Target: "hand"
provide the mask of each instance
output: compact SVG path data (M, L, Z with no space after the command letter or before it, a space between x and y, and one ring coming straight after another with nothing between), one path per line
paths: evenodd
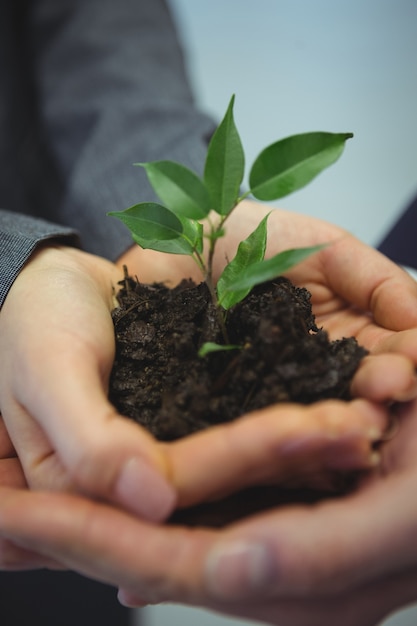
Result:
M112 290L122 273L110 262L70 248L46 247L37 252L21 273L10 291L0 315L0 351L2 355L0 383L0 409L30 488L77 491L112 502L148 519L159 520L170 514L177 499L180 506L187 506L263 480L276 481L288 474L296 456L294 452L277 462L277 449L289 448L302 431L305 445L298 446L297 454L310 463L319 472L335 466L366 468L373 462L370 452L372 437L377 438L384 428L384 417L374 418L372 410L349 409L342 404L317 410L321 417L310 422L306 412L280 407L281 420L277 429L276 408L253 415L239 427L214 430L170 446L157 443L144 429L117 414L107 399L107 382L114 356L114 333L110 312L113 306ZM272 462L265 466L265 442L269 445ZM327 456L322 454L323 448L328 448ZM341 460L343 450L348 459Z
M370 454L371 439L380 437L385 424L385 414L360 403L346 414L348 408L342 404L320 410L320 419L313 419L310 427L307 413L285 409L278 429L272 422L272 414L254 415L226 432L220 428L173 446L159 444L141 428L117 414L107 401L106 392L107 379L113 359L113 328L109 313L112 307L111 288L119 278L120 272L110 263L75 250L60 248L46 248L39 251L23 271L10 292L0 316L0 350L2 354L0 384L1 410L14 446L0 420L0 485L14 489L23 488L77 491L113 502L149 519L161 519L170 513L177 497L180 504L185 506L260 480L275 479L287 474L296 454L278 462L277 448L291 445L302 430L304 434L304 449L299 447L298 454L307 455L314 467L320 468L340 465L367 468L373 463ZM0 544L0 567L10 569L46 566L61 567L60 561L41 557L36 550L26 551L4 538ZM124 463L128 464L134 459L135 481L130 475L127 486L119 483ZM265 441L270 445L271 463L265 468ZM333 458L322 459L322 449L333 450ZM344 450L351 455L344 461L339 453ZM201 454L209 448L212 454Z
M273 622L281 618L295 624L333 623L363 625L372 624L394 608L415 599L414 551L410 550L409 537L416 523L412 496L415 477L413 450L409 450L406 464L401 447L410 447L413 440L408 431L416 428L416 407L410 402L402 417L406 426L384 449L384 471L388 471L388 479L380 475L364 483L358 492L342 500L327 502L313 509L300 507L274 512L234 526L222 532L155 528L98 505L79 501L68 516L67 501L53 501L58 520L42 517L36 526L29 520L33 494L18 494L5 501L1 521L27 546L42 544L43 551L51 555L66 555L68 564L79 568L86 573L124 586L123 598L133 602L137 593L146 600L171 600L197 603L230 612ZM304 235L298 245L309 245L341 235L338 250L347 255L354 277L363 272L363 280L354 285L347 281L342 263L322 263L334 246L314 257L292 272L295 276L303 268L306 277L299 275L300 284L308 285L325 321L336 334L343 320L349 321L374 350L401 349L414 357L415 344L414 331L404 332L415 324L415 285L401 270L338 229L310 219L303 230L299 217L277 211L281 216L281 233L286 233L287 246L292 245L291 232ZM278 553L271 573L282 562L282 581L289 573L290 588L280 592L290 600L280 599L279 582L270 584L265 601L263 590L248 589L245 574L236 556L253 537L262 539L264 527L266 540L272 544L271 555ZM226 583L219 592L215 571L223 553L225 555ZM132 555L131 548L136 536L147 537L141 544L148 549ZM88 537L85 527L97 529L98 524L103 536ZM110 539L121 524L116 536L127 538L119 545ZM390 373L386 370L378 392L382 394ZM94 556L108 554L104 569L101 558L94 564ZM321 550L311 550L316 536ZM254 557L263 551L255 546ZM346 532L346 519L348 523L351 534ZM241 598L242 594L249 600L245 603ZM393 294L400 294L396 303ZM181 555L179 562L172 555Z
M402 429L384 450L384 474L365 482L358 492L342 500L328 501L314 508L298 506L267 513L219 531L156 526L134 518L121 511L71 495L34 493L2 489L0 501L0 527L7 536L26 549L36 548L47 557L61 559L69 567L90 576L121 587L120 600L130 605L169 601L201 606L250 619L291 626L372 626L393 610L416 599L417 553L414 548L417 516L414 500L416 473L416 407L414 403L403 410Z
M287 276L297 285L306 287L312 293L312 303L317 325L328 331L331 339L353 336L374 355L385 355L383 360L365 359L354 380L352 392L356 395L379 401L394 399L403 400L414 397L417 385L413 369L417 362L417 284L403 270L376 251L337 226L311 217L279 209L271 210L270 206L246 200L239 205L226 222L226 236L218 241L215 258L214 279L218 277L228 259L232 259L240 241L249 235L265 215L269 213L267 257L289 248L328 243L328 246L288 272ZM202 276L190 257L158 253L133 246L117 263L120 268L124 265L143 282L164 281L174 285L185 277L200 281ZM402 354L405 360L398 358L390 361L394 354Z
M378 253L338 227L316 219L277 209L269 216L269 241L267 256L289 247L329 242L329 246L292 270L289 274L296 284L308 286L312 294L313 309L319 325L323 324L333 339L354 334L375 356L364 359L353 381L352 394L380 402L396 400L403 401L414 398L417 392L415 366L417 359L417 288L415 283L405 272ZM195 280L202 280L189 257L165 255L134 246L119 262L137 270L141 281L164 280L174 283L189 275ZM231 215L226 237L219 241L216 259L216 276L222 270L226 258L232 258L239 242L253 230L259 221L271 208L264 205L246 201ZM287 423L281 416L284 408L275 406L264 411L263 416L271 415L271 427L274 419ZM206 451L211 451L211 446L202 445L198 463L193 464L196 475ZM298 433L307 428L307 420L302 420ZM298 458L302 459L309 445L305 445ZM212 470L216 473L224 466L219 464ZM184 495L179 504L189 501ZM242 485L235 476L235 485ZM294 457L293 473L297 465Z
M292 626L373 626L392 611L417 599L417 551L414 540L417 528L417 510L414 496L417 478L417 401L402 407L399 415L400 429L383 450L383 464L380 472L364 482L358 491L342 499L324 501L315 507L293 506L262 514L219 531L176 527L155 526L104 505L62 494L39 494L3 489L0 500L0 527L7 536L26 549L38 548L45 556L62 560L66 565L87 575L121 587L119 596L122 602L131 605L169 601L201 606L241 617Z
M268 238L267 257L287 248L329 243L327 247L293 268L286 274L296 285L306 287L312 295L312 303L317 325L327 330L331 339L353 336L375 356L385 354L384 363L373 358L365 359L353 382L352 393L379 401L393 399L404 400L413 398L416 390L416 380L412 371L417 363L417 283L400 268L385 257L335 225L288 211L277 209L272 211L268 221ZM225 257L232 258L239 241L249 233L270 209L261 204L248 201L239 206L237 211L231 215L228 225L229 236L222 241L217 256L217 272L221 271ZM390 359L396 352L410 359L413 367L405 374L406 365ZM400 378L404 382L401 390Z
M177 535L178 554L173 561L182 565L172 570L172 576L153 570L148 580L161 580L160 591L155 593L155 586L141 584L136 592L142 601L186 601L247 618L291 626L330 626L336 623L342 626L373 626L394 610L417 599L417 552L414 541L417 525L417 509L414 496L417 482L417 401L400 407L398 414L398 431L383 449L383 462L379 472L367 479L355 493L343 499L324 502L316 507L293 507L259 516L233 526L214 538L203 532L183 537L182 547ZM134 602L134 597L127 592L123 597L130 603ZM155 552L155 563L160 560Z
M275 208L271 213L268 222L268 236L267 257L284 249L325 243L329 245L289 271L286 275L298 285L306 287L312 293L312 302L318 325L323 324L333 338L351 335L357 336L367 347L372 348L393 331L403 331L417 326L417 313L414 305L417 289L415 281L405 276L405 272L382 255L353 236L335 225L296 213ZM227 222L228 236L220 244L217 254L217 274L222 270L226 257L231 259L240 239L248 235L264 215L271 211L271 207L245 200Z
M110 312L113 306L112 288L121 277L119 270L107 261L72 248L46 247L38 251L19 275L8 294L0 316L0 411L23 468L27 482L31 488L80 490L85 493L114 502L150 519L161 519L171 512L176 497L174 490L167 480L163 456L153 438L143 429L118 415L107 399L107 383L114 356L114 332Z
M47 567L60 570L60 566L52 559L46 558L34 551L22 548L7 539L3 537L0 529L0 569L15 570L24 570L42 567ZM0 416L0 486L9 488L20 489L26 487L26 481L19 461L5 427L3 421Z
M78 566L85 571L100 578L107 576L110 582L115 582L119 580L121 585L130 589L139 588L143 589L143 595L146 599L149 597L157 597L157 592L154 596L150 596L149 585L145 584L148 579L149 581L149 573L146 572L146 568L138 574L135 580L138 581L138 588L130 581L134 580L128 577L123 577L121 573L121 569L123 565L123 558L122 562L118 561L119 554L117 545L115 548L115 553L110 557L115 560L111 561L111 573L103 572L101 566L94 562L94 541L90 551L86 550L82 555L77 553L76 554L75 546L65 545L65 538L62 543L57 537L63 532L64 538L67 532L66 539L70 542L71 528L74 530L75 534L72 538L78 542L76 529L80 527L76 525L72 528L71 526L67 527L66 530L59 526L61 522L67 523L61 519L55 529L57 534L52 533L50 537L53 547L48 544L48 538L44 539L47 544L43 545L43 540L41 541L39 535L42 535L42 530L37 525L30 524L28 529L18 532L18 525L16 525L16 532L22 542L29 542L25 545L30 545L31 537L30 533L33 532L32 538L37 532L38 534L34 542L40 541L42 543L36 543L32 545L40 545L42 544L45 551L50 554L59 553L61 550L64 554L69 551L72 556L67 557L71 563L78 561ZM410 305L415 297L413 290L406 276L396 268L393 270L390 263L389 266L385 266L385 270L393 271L396 278L399 282L404 284L404 296L402 305ZM28 498L32 499L32 495L34 498L38 498L37 494L25 494L19 493L17 498L8 501L4 500L6 515L7 520L7 514L11 510L11 517L13 520L13 511L17 510L13 508L15 503L19 511L21 506L25 507L29 502ZM185 549L188 549L187 542L194 536L198 541L199 533L196 532L194 535L190 535L188 531L184 531ZM98 505L93 504L94 510L93 517L97 516L98 524L104 509L98 508L97 510ZM148 528L149 532L151 527L141 525L142 523L134 519L134 523L140 525L141 532L144 532L144 527ZM82 513L86 509L81 508L81 527L84 530L83 524L86 520ZM32 513L39 514L35 502L31 502L31 507L33 503ZM235 435L239 432L240 424L236 423L233 427ZM396 314L397 307L388 302L391 311L394 310L394 318ZM31 517L28 510L28 516L23 518L23 525L26 521L31 522ZM386 337L397 337L393 333L388 330L385 334ZM80 514L80 511L75 508L73 512L75 517ZM39 496L41 505L43 506L44 502L43 498L48 496ZM242 428L247 428L244 419L241 423ZM62 503L63 507L60 514L64 515L65 503ZM131 519L123 517L124 521L129 520L129 524L133 523ZM383 277L381 277L381 284L387 284L387 281L384 282ZM120 514L112 510L111 516ZM81 545L86 549L86 542L81 542ZM87 538L89 534L85 535L82 531L82 537ZM178 538L176 534L174 541L174 545ZM59 517L59 505L56 510ZM10 529L14 528L12 523L8 528ZM200 602L207 602L207 600L197 600ZM139 532L139 527L137 527L135 532ZM109 536L106 540L108 546L109 540ZM238 451L241 452L242 448L238 447ZM51 519L50 521L55 523L57 521ZM90 562L86 565L86 558ZM174 598L174 591L170 597ZM11 509L7 506L12 503ZM237 610L232 607L228 610ZM265 437L264 442L267 442L267 437ZM82 507L87 506L83 502ZM66 520L71 521L67 516ZM112 537L114 533L114 530L112 530ZM47 525L42 527L45 528L49 526ZM152 534L155 530L156 529L152 529ZM231 447L232 451L234 449L232 445ZM268 454L267 456L268 460L270 457ZM158 536L158 542L161 537ZM204 587L202 593L204 596ZM151 585L153 590L154 586L155 585ZM224 459L228 459L226 455ZM19 497L23 495L23 499ZM5 523L7 529L7 521ZM171 584L175 583L167 583L167 585ZM58 545L55 544L58 540ZM162 543L161 546L166 545ZM215 603L216 599L212 601ZM54 506L57 504L55 501ZM137 563L133 566L136 567ZM75 523L75 519L72 520ZM169 535L167 535L167 536L169 540ZM248 616L250 611L248 610ZM158 528L157 535L159 532ZM105 514L104 517L108 514ZM120 578L118 579L119 574ZM102 549L101 545L100 549ZM386 598L388 598L387 594Z
M88 493L111 500L145 515L162 517L172 509L175 496L162 477L170 474L164 454L147 433L117 415L106 399L106 387L114 350L113 329L109 313L112 306L111 287L121 277L116 267L104 260L72 249L44 248L33 257L14 284L7 298L0 317L0 349L2 353L0 387L0 408L30 485L55 488L80 488ZM320 255L331 254L330 262L323 266L323 258L317 255L294 271L305 271L303 283L311 284L313 300L326 324L335 324L341 332L354 318L358 335L379 348L407 351L411 359L390 355L360 369L355 380L356 392L367 395L371 400L402 399L415 393L414 369L416 340L413 333L394 333L391 328L410 327L415 317L415 285L402 271L353 238L346 236L337 228L313 219L307 220L295 214L278 211L272 214L270 227L273 253L284 241L290 246L296 232L304 237L300 244L341 238ZM229 257L233 252L233 248L259 218L251 203L243 203L240 214L231 215L236 221L225 241ZM363 257L364 277L358 290L349 289L339 257L340 246L350 250L354 271ZM132 257L144 270L151 271L156 279L167 267L167 255L150 258L136 246ZM190 270L190 259L180 256L175 263L170 263L171 279L178 280ZM390 283L402 290L398 306L394 305L389 288ZM358 312L358 301L370 308L380 322L376 325L367 308ZM132 250L119 263L131 260ZM256 209L262 212L267 208L257 204ZM268 410L275 415L276 406ZM125 461L127 470L121 473Z
M417 391L415 368L417 361L417 287L415 282L400 268L379 253L336 226L319 220L276 208L269 217L267 257L285 248L327 243L331 245L291 270L288 275L298 286L306 286L312 294L313 309L319 326L323 325L333 339L353 335L373 354L364 360L353 381L352 393L376 402L405 401L415 398ZM160 254L134 246L126 253L119 263L133 269L142 281L167 280L173 284L190 275L195 281L202 280L190 257ZM219 275L227 258L233 258L239 242L255 228L261 218L270 211L270 207L245 200L229 218L226 237L219 240L215 262L215 276ZM271 430L274 423L288 424L287 418L283 418L284 407L272 406L263 412L264 419L270 418ZM204 464L204 470L198 471L212 447L202 444L197 457L199 462L193 463L195 476L211 475ZM188 497L184 481L178 480L181 487L180 505L194 501L196 496ZM211 476L232 466L233 451L228 462L214 466ZM312 438L300 446L298 459L306 460L306 450L312 446ZM232 478L224 478L225 485L244 486L236 472ZM309 431L307 417L302 419L297 432ZM297 462L294 454L292 469L294 473Z

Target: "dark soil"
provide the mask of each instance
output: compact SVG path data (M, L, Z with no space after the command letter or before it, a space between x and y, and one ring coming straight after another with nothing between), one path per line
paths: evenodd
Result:
M118 295L119 307L113 311L116 339L116 357L110 383L110 399L121 413L143 425L159 440L172 440L217 423L235 419L245 413L274 403L292 401L306 404L325 398L349 399L350 381L366 351L352 337L330 342L326 332L316 327L308 290L293 286L290 281L282 277L255 288L245 300L228 312L226 322L230 343L242 346L239 350L212 353L202 358L197 355L199 347L206 341L223 342L206 284L197 285L187 280L171 290L163 284L146 285L126 276ZM294 499L294 491L274 490L280 502ZM250 499L256 509L264 507L265 501L257 502L259 491L251 491ZM239 508L235 496L234 513ZM304 494L303 499L311 500L311 495Z

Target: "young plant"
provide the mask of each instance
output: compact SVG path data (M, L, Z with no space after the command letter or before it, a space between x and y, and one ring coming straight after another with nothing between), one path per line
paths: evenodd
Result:
M265 260L267 237L267 215L260 223L253 233L239 245L236 256L226 265L215 286L213 279L213 259L217 241L224 235L227 219L242 200L250 195L261 201L272 201L283 197L305 186L324 169L336 161L342 154L346 140L352 137L351 133L314 132L296 135L278 141L264 149L254 161L249 174L249 190L241 194L241 187L244 175L244 151L233 117L234 95L222 121L213 135L208 147L203 178L179 163L167 160L135 164L145 168L150 184L163 203L143 202L123 211L108 213L124 222L129 229L135 242L141 247L169 253L190 255L199 266L216 308L225 346L204 344L201 354L219 349L230 348L224 323L226 311L245 298L255 285L275 278L323 246L289 249ZM207 254L203 256L204 238L208 241ZM209 219L212 211L218 215L216 220Z

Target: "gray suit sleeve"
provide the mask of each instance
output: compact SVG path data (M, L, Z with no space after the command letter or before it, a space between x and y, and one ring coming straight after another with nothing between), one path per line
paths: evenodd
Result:
M0 205L11 212L0 211L0 306L18 272L40 241L63 236L70 245L77 244L74 231L79 234L81 246L88 251L115 260L132 244L130 234L120 222L105 215L109 210L121 210L139 201L155 199L142 168L134 167L132 163L163 159L176 160L201 173L203 169L207 142L214 129L213 122L196 109L187 79L182 52L165 0L33 0L25 5L8 0L0 4L0 135Z
M37 246L43 241L50 239L60 240L67 245L78 245L78 237L71 229L58 226L40 219L0 210L0 255L2 264L0 278L0 309L8 292L19 272Z
M30 53L37 90L39 123L62 188L61 198L45 217L73 227L80 233L83 247L87 250L114 260L133 243L125 227L113 218L106 217L106 211L123 209L142 200L155 200L142 168L134 167L132 163L163 159L177 160L197 171L202 172L208 139L213 131L213 122L195 108L187 79L181 50L171 18L164 0L32 0Z

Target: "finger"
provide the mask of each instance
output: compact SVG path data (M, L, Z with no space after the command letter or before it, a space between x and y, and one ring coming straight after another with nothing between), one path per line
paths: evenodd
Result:
M0 570L6 570L10 571L17 570L28 570L48 567L61 570L61 566L54 559L46 558L35 551L26 549L19 546L2 536L2 530L0 524ZM21 489L26 487L26 481L20 464L18 458L9 458L0 460L0 483L1 487L7 487L17 489Z
M417 326L417 283L402 269L380 253L351 236L345 236L338 239L320 252L320 257L330 284L334 291L341 296L348 302L358 306L361 310L372 312L376 322L385 328L397 331L408 329ZM349 266L349 272L345 271Z
M5 538L1 536L1 526L0 529L0 570L6 570L10 571L19 570L28 570L48 567L56 569L61 569L61 567L55 560L44 557L34 551L22 548ZM12 458L2 458L0 461L0 483L1 487L12 487L16 489L21 489L27 486L24 474L19 461L16 457ZM0 428L4 427L0 422Z
M171 512L177 496L165 476L167 472L165 461L156 441L143 428L119 415L109 403L98 375L90 358L77 359L76 365L69 356L61 372L65 385L45 384L37 397L37 421L22 407L14 407L13 412L21 432L26 432L25 438L19 437L19 455L22 459L31 486L41 488L77 488L86 493L113 501L137 514L153 520L163 519ZM44 362L43 377L48 377L48 368ZM44 439L44 427L48 433L48 439Z
M414 490L415 476L411 478L390 478L368 489L336 501L327 501L311 509L300 507L285 510L236 525L225 540L219 543L208 556L206 563L206 586L220 598L249 599L274 598L310 598L339 593L368 583L377 577L387 576L414 566L417 556L414 539L416 531L417 505L409 495Z
M397 353L409 358L416 367L417 365L417 328L407 330L391 334L385 337L372 348L372 354L393 353Z
M397 401L402 402L412 400L417 397L417 380L415 372L415 367L412 361L405 356L398 354L382 354L376 357L370 356L364 358L352 382L351 389L352 396L363 397L376 402L380 402Z
M117 596L119 602L124 606L131 608L141 608L145 606L149 603L141 598L135 591L119 588Z
M34 551L27 550L0 536L0 571L23 571L47 568L51 569L60 570L65 569L57 561L43 556Z
M415 569L410 571L395 575L349 591L344 594L329 596L324 599L269 600L241 602L216 601L206 595L206 605L213 610L248 619L259 620L266 623L280 624L290 624L294 626L332 626L336 624L340 626L367 626L379 624L385 618L394 611L416 601L417 572ZM127 595L131 602L130 606L134 606L134 595Z
M310 245L323 242L329 244L305 263L291 269L288 275L295 283L308 287L313 293L314 308L317 314L326 314L329 310L329 299L331 299L330 310L333 311L334 301L337 296L343 301L355 306L362 311L370 311L379 325L385 328L398 331L417 326L417 284L405 271L379 252L349 234L317 220L306 221L304 216L288 216L284 210L270 215L275 218L275 225L270 218L269 226L275 226L279 236L280 225L282 230L282 223L289 227L288 221L292 221L288 236L300 245Z
M114 329L110 314L111 281L115 276L108 263L76 251L65 253L47 250L47 255L40 255L29 266L22 279L16 282L2 309L2 352L7 355L8 369L0 379L0 399L2 415L30 482L46 460L46 466L54 453L74 484L81 490L100 498L106 498L150 519L157 520L165 518L171 511L175 502L175 493L165 476L164 460L154 439L138 426L117 414L107 399L107 383L114 356ZM28 300L31 304L30 324L19 316ZM48 312L48 326L44 326L45 312ZM45 257L49 260L45 272Z
M320 626L337 623L343 626L368 626L374 617L378 619L397 606L412 599L415 593L416 573L402 574L382 582L379 577L371 584L344 594L326 595L324 599L298 597L294 602L285 597L278 602L263 594L259 603L251 593L241 600L242 593L227 584L223 592L219 594L219 585L215 586L206 566L206 557L219 547L219 533L197 529L191 532L187 529L153 526L103 505L60 494L15 493L4 491L2 495L0 511L0 526L28 548L35 543L44 554L58 556L71 568L96 579L121 587L122 593L132 604L138 599L142 602L177 601L200 605L248 618L261 619L273 623L290 623L301 626ZM259 571L252 569L252 580L259 578ZM244 577L239 582L243 587L247 586ZM138 549L132 551L132 545L139 545ZM329 621L337 612L337 620Z
M298 405L279 405L250 414L231 423L211 428L166 446L165 450L169 461L171 478L179 494L179 506L185 506L224 495L243 487L269 482L288 485L296 481L305 485L319 473L334 470L344 471L372 468L376 461L372 448L373 442L381 437L387 422L387 410L362 401L348 403L328 401L307 407Z
M36 550L47 558L55 560L85 575L110 584L131 589L149 599L151 593L155 598L178 592L177 585L184 583L176 581L176 570L181 568L183 561L188 562L188 541L189 529L149 524L118 509L70 494L38 492L2 489L0 493L0 527L5 537L27 550ZM196 533L195 551L199 553L199 547L204 548L207 539L213 532L202 530ZM191 589L185 593L191 597Z

